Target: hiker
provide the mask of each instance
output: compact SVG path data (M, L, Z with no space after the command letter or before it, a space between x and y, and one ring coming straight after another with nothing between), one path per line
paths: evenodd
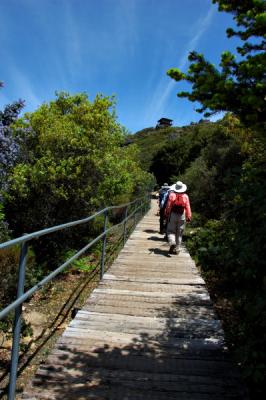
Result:
M159 207L160 225L160 234L164 234L166 230L165 211L166 201L168 193L168 191L170 187L168 184L169 183L164 183L161 187L159 191L159 198L158 203Z
M182 241L182 237L186 222L190 222L192 217L189 198L187 194L185 193L187 189L186 185L180 181L170 187L169 192L167 203L165 207L165 217L168 221L167 226L167 233L168 241L170 245L169 254L179 254L180 248Z

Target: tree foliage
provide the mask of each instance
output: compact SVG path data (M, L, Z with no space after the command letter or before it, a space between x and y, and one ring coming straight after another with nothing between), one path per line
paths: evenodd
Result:
M265 373L265 337L262 333L265 329L265 274L264 270L265 258L266 211L265 207L266 185L266 158L264 129L265 115L265 70L266 58L265 51L266 3L262 0L212 0L219 5L219 10L232 13L237 26L235 30L230 27L227 31L228 37L236 36L242 40L242 45L237 48L238 58L226 50L221 56L220 66L216 67L201 54L194 51L189 55L190 66L186 73L174 68L168 71L168 75L177 81L185 80L193 85L191 91L182 92L177 95L201 104L198 110L208 116L219 111L229 112L219 129L209 137L205 146L201 148L197 157L193 160L185 157L187 164L185 168L177 170L180 179L184 180L188 185L193 209L205 217L205 224L197 229L188 243L189 248L201 265L202 270L211 281L216 291L216 296L225 297L232 306L235 318L224 324L227 337L230 337L233 353L250 387L250 398L255 399L262 398Z
M228 37L237 36L243 41L243 46L236 48L241 57L239 61L231 52L226 51L221 55L221 59L219 67L215 67L212 63L205 59L204 55L194 51L190 53L189 60L191 63L187 73L182 72L176 68L172 68L167 72L170 77L177 81L185 80L192 84L192 92L185 91L178 93L178 97L185 97L194 102L199 102L202 106L196 110L204 113L206 117L220 111L229 111L234 113L245 125L250 126L256 125L257 129L263 129L263 125L265 121L265 90L266 86L265 75L266 56L265 53L266 4L264 0L213 0L213 3L218 3L220 11L233 13L235 21L240 29L236 31L231 28L227 30Z
M55 101L40 106L35 112L27 114L13 125L14 135L23 142L25 157L17 163L9 174L9 181L8 190L5 194L6 212L11 227L15 235L38 230L50 226L85 217L98 209L111 204L127 201L131 198L140 194L151 182L151 177L139 167L137 160L137 151L135 147L130 150L121 146L124 141L124 130L116 121L113 98L97 95L94 101L90 102L85 93L72 95L63 92L59 92ZM65 237L64 244L72 242L72 246L82 235L80 231L76 236L69 233ZM26 128L30 131L26 138L24 133ZM50 254L57 250L49 249ZM89 235L88 231L83 240Z
M24 102L22 100L18 100L18 101L11 104L6 105L3 111L0 110L0 191L6 184L6 175L11 167L15 164L19 156L19 150L20 148L18 140L14 136L12 131L11 126L17 119L20 113L24 106ZM0 89L3 85L0 81Z
M7 177L9 172L19 159L20 155L20 143L18 139L14 137L13 132L11 128L12 124L16 121L20 113L24 106L24 102L21 100L16 101L11 104L6 105L3 111L0 110L0 241L4 241L9 238L9 234L8 225L5 219L5 216L3 202L3 194L7 189L8 178ZM0 81L0 88L3 88L3 83Z

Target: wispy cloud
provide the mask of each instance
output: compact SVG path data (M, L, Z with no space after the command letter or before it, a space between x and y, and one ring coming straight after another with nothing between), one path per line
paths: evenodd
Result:
M155 119L165 113L167 106L167 102L171 93L176 86L176 82L173 80L163 76L158 82L157 86L154 91L154 95L149 103L149 106L146 113L147 126L154 123ZM210 25L211 21L216 10L213 6L211 6L206 16L202 18L197 22L195 30L196 32L187 45L182 55L178 65L178 68L182 70L186 66L189 53L196 48L202 36L206 31Z
M64 6L63 13L64 11L64 30L63 34L64 38L64 47L67 66L68 70L68 74L73 78L78 72L82 65L82 39L80 34L79 27L78 23L75 17L75 11L73 8L73 3L69 2L65 2L63 6Z
M111 7L108 1L100 13L95 3L91 10L87 8L83 10L88 19L80 16L81 9L75 7L75 2L73 1L62 3L62 16L63 24L59 24L62 29L62 56L66 77L69 83L76 84L78 78L82 74L86 74L87 83L89 87L93 87L96 81L102 82L109 77L110 82L124 67L125 58L134 57L138 35L137 30L136 7L135 0L117 0L113 2ZM107 73L100 76L102 69Z
M5 65L8 72L3 79L0 75L0 80L4 80L4 87L0 91L0 106L1 108L6 105L18 100L19 99L25 100L25 105L28 110L32 110L38 107L41 103L41 101L35 92L33 83L22 71L16 62L12 54L9 54L5 48L1 50L1 55L4 55Z
M189 53L190 52L196 48L198 44L200 39L205 32L208 28L210 24L214 14L216 11L215 7L211 6L206 16L197 23L196 29L197 33L194 36L189 42L187 47L179 63L179 64L178 68L182 70L185 66L187 62L187 58Z
M136 49L136 44L138 40L138 25L137 12L136 1L132 0L123 1L125 0L118 0L116 7L116 35L117 44L124 53L126 51L127 55L134 56Z
M11 71L13 78L13 80L16 84L16 88L18 93L20 93L20 97L26 102L26 108L29 110L33 110L37 108L41 103L40 99L35 92L34 89L33 85L29 78L20 71L17 67L13 66L12 67Z

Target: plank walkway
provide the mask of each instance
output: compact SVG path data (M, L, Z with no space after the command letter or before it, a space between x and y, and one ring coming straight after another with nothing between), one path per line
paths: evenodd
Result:
M158 219L155 215L156 204L153 200L151 209L138 225L128 240L125 246L102 281L87 300L86 304L69 325L44 364L40 366L34 378L21 397L28 400L56 399L137 400L196 400L247 399L238 373L231 363L224 345L222 327L213 309L205 284L188 252L183 248L179 255L168 255L168 245L158 233Z

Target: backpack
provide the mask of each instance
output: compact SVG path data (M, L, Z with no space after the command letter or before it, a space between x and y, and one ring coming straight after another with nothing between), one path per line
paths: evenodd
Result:
M166 198L168 194L168 189L162 189L159 194L159 202L160 208L163 208Z
M184 210L185 210L186 202L185 198L183 194L177 194L176 192L175 197L176 195L174 202L172 206L171 211L176 213L179 214L183 214Z

